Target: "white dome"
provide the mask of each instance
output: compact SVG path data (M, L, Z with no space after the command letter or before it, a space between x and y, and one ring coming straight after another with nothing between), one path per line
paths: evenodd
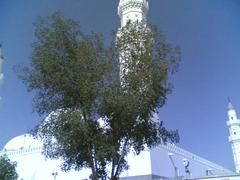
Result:
M42 142L40 140L36 139L34 139L32 135L28 134L23 134L25 135L22 135L15 137L8 142L5 146L4 149L9 151L13 150L26 149L36 147L42 146Z

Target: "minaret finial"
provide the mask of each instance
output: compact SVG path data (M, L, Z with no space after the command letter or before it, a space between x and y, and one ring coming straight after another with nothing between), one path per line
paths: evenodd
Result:
M228 96L228 108L226 109L231 110L235 110L235 109L232 103L230 98Z
M231 100L228 96L228 102L231 102Z

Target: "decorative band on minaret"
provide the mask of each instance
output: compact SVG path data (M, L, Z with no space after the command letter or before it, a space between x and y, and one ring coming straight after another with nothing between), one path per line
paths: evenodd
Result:
M136 21L143 22L141 21L146 22L147 20L147 14L149 7L147 0L120 0L118 8L118 14L121 20L121 27L125 26L126 25L128 21L134 22Z
M229 99L228 106L228 119L227 124L229 128L229 133L230 133L229 137L229 141L231 144L233 155L235 166L236 172L239 173L240 173L240 121L237 117L237 115L235 109L230 100Z

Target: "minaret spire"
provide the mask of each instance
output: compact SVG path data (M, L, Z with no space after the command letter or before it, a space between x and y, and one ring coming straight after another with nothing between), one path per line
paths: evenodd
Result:
M228 99L228 110L234 110L235 109L229 97Z

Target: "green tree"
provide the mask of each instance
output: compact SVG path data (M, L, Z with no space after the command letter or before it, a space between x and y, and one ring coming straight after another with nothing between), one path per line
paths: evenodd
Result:
M71 169L79 170L82 168L92 168L92 175L94 179L106 176L105 171L107 159L104 151L105 147L105 138L101 128L96 120L98 119L98 111L101 94L105 79L105 74L110 71L111 65L107 60L108 53L105 49L102 36L94 33L87 35L81 32L78 24L70 19L65 20L60 13L56 13L49 17L40 17L34 24L36 28L35 33L37 40L33 45L33 49L31 67L25 67L19 73L21 78L27 85L29 90L35 90L36 94L34 101L34 109L43 117L49 114L48 118L37 127L37 136L41 137L44 143L44 154L50 158L63 158L62 170L67 171Z
M36 136L43 140L45 156L49 158L63 159L62 170L67 171L71 169L79 170L89 167L92 171L91 179L117 179L123 170L127 169L126 155L132 150L138 154L147 147L150 148L158 144L170 141L174 142L178 140L177 131L167 131L161 122L152 120L153 115L157 113L157 109L165 104L167 95L171 89L168 82L168 76L176 70L179 56L178 50L167 44L156 28L151 30L141 23L130 23L119 31L116 43L115 38L109 48L104 45L104 41L101 35L94 33L87 35L80 31L79 25L75 21L63 18L61 14L55 13L51 17L39 18L35 24L36 41L33 45L33 50L31 66L23 68L19 73L20 77L26 84L29 91L35 91L34 108L44 119L34 130ZM111 174L107 173L109 166Z
M0 157L0 179L3 180L17 180L18 176L17 171L16 173L16 169L17 163L15 162L11 162L9 158L5 155L1 156Z

